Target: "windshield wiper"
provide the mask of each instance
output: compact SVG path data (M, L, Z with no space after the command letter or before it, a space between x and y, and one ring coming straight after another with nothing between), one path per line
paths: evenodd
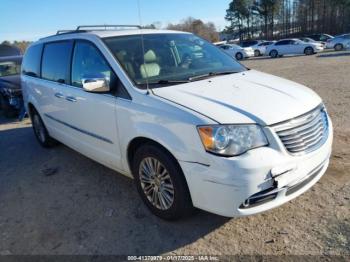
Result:
M148 82L149 85L166 85L186 83L191 82L188 80L168 80L163 79L156 81L152 82ZM146 84L148 83L144 83L142 84Z
M210 72L206 74L194 76L187 79L190 81L190 82L204 79L215 76L224 75L232 74L237 73L239 72L236 71L225 71L221 72Z

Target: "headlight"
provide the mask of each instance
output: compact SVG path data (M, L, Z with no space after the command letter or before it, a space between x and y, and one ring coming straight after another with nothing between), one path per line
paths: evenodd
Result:
M222 125L200 126L198 128L199 134L206 151L225 156L233 156L242 154L251 149L267 145L268 143L266 138L260 126L251 124L253 125Z

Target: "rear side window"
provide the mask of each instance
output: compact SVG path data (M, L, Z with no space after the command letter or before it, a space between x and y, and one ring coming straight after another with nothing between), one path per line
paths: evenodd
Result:
M278 42L274 45L286 45L290 44L290 40L283 40Z
M44 79L53 81L61 83L69 83L70 59L71 55L72 43L67 41L62 42L57 42L45 44L43 53L42 64L42 78Z
M29 47L24 56L23 62L22 65L22 74L34 77L39 77L40 75L40 64L42 49L42 45L35 45L30 47Z

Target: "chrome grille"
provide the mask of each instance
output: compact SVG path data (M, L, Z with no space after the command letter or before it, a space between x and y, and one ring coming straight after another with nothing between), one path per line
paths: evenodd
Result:
M287 150L292 154L298 155L299 154L304 154L315 150L324 144L328 136L328 121L327 114L323 106L320 106L315 109L305 114L295 118L279 124L273 126L274 129L284 145Z

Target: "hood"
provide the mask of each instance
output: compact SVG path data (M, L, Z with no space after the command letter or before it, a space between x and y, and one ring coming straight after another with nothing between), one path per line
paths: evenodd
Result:
M290 119L312 110L322 102L319 96L311 90L297 83L274 76L253 70L240 73L215 77L208 79L179 85L153 89L154 94L200 113L222 124L247 123L257 123L263 125L270 125Z

